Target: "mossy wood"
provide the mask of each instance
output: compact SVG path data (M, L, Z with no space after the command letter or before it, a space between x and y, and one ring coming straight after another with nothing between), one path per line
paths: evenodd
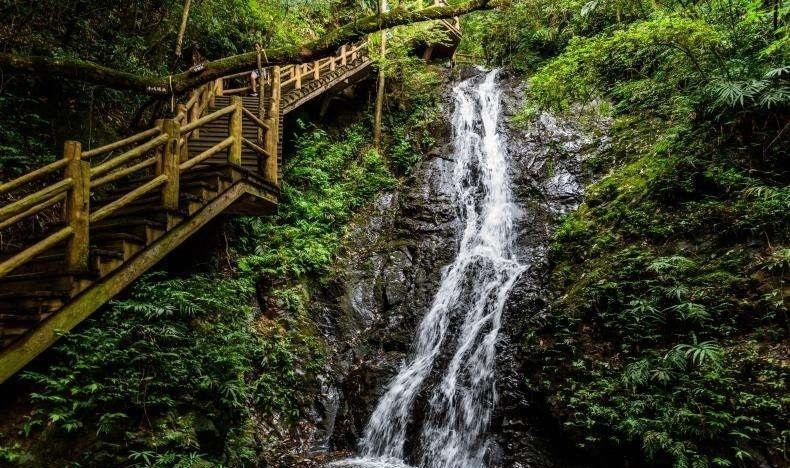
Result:
M236 73L251 70L256 67L258 52L253 51L204 63L196 68L168 76L147 77L82 60L65 58L59 59L36 56L22 56L0 52L0 65L6 70L30 74L53 75L121 89L126 89L145 94L158 95L182 94L214 80ZM381 15L370 15L342 26L315 40L300 46L268 49L264 52L270 64L277 64L310 62L333 53L337 48L358 40L382 28L389 28L421 22L454 18L471 12L495 8L500 3L494 0L473 0L457 5L438 5L413 11L400 7ZM346 58L341 55L341 62Z

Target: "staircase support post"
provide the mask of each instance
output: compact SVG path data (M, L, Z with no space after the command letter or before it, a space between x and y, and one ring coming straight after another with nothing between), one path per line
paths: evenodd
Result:
M295 89L301 89L302 85L302 66L298 64L294 65L295 83Z
M162 205L166 210L175 211L178 209L179 201L180 179L179 166L181 158L181 151L179 150L180 130L179 124L173 119L166 119L162 121L162 129L164 134L168 135L169 139L165 142L161 157L161 161L158 165L162 174L167 175L167 181L162 185L161 192Z
M64 159L68 160L64 177L72 179L72 185L67 194L65 203L64 218L66 224L72 228L72 234L67 243L65 257L65 268L70 273L84 273L88 272L89 248L89 216L90 194L90 163L81 160L81 143L74 141L66 141L64 147Z
M265 150L268 155L263 166L263 175L265 180L274 185L279 187L278 161L279 143L279 134L281 90L281 70L279 66L275 66L272 72L271 93L267 121L267 130L265 136Z
M204 93L207 97L207 106L212 108L215 104L216 93L212 91L214 86L214 80L200 87L202 93Z
M188 137L184 135L184 140L183 144L180 144L178 148L179 150L179 161L182 162L186 161L188 158ZM179 104L177 108L178 110L177 115L182 113L186 114L186 108L183 104ZM179 143L181 139L179 134L178 135ZM189 122L187 122L181 122L185 124Z
M202 94L199 89L194 91L196 95L195 103L190 110L189 122L192 122L200 118L201 109ZM196 128L190 135L191 138L199 138L200 134L200 129Z
M230 164L241 165L242 161L242 113L243 101L241 96L231 96L231 102L235 108L229 119L229 136L233 138L233 141L228 150L228 161Z
M347 63L347 57L346 55L347 45L343 44L345 45L341 46L340 57L341 66L345 66Z

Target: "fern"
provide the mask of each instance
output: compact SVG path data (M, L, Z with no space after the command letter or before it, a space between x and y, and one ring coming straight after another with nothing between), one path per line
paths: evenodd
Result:
M694 366L701 367L706 363L715 367L720 364L721 353L721 349L719 345L712 341L705 341L697 343L695 337L695 342L691 344L680 344L675 347L674 351L685 356Z

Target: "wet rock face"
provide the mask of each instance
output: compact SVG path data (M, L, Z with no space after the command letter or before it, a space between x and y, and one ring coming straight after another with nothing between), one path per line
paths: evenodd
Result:
M334 350L322 385L324 394L318 398L315 425L319 427L313 446L315 451L341 453L355 450L370 415L408 351L420 320L431 304L441 277L441 269L452 261L457 251L459 224L446 187L448 169L452 167L449 124L436 132L445 144L429 154L399 191L380 195L375 204L359 215L350 226L333 277L314 298L313 309L319 311L330 349ZM503 106L513 191L521 211L517 226L520 254L530 266L514 288L506 306L498 351L497 384L499 403L491 428L493 443L489 467L574 467L564 456L539 395L526 388L519 347L531 325L544 314L548 245L554 222L560 214L574 207L582 194L578 180L582 159L598 145L573 125L544 112L520 128L508 122L525 106L525 84L519 80L503 76ZM472 68L458 73L462 78L481 72ZM445 114L451 115L449 94ZM415 419L421 418L418 401ZM290 466L319 466L299 463Z
M334 449L354 449L375 404L386 389L386 385L409 350L418 323L429 306L438 287L442 267L452 261L456 248L456 213L442 187L441 177L450 161L437 157L424 161L399 193L381 195L373 208L360 216L361 222L350 229L335 281L342 285L342 294L337 298L335 334L332 338L338 345L347 347L332 364L341 370L338 381L342 397L332 440Z
M565 447L557 428L552 425L541 396L525 386L525 369L522 364L521 345L535 322L545 315L548 268L547 260L548 246L558 217L576 206L581 199L582 191L580 181L582 160L601 149L601 142L588 137L575 123L544 112L537 115L528 122L517 126L508 118L508 149L514 194L521 210L518 225L518 246L529 268L519 279L510 294L504 310L502 331L497 354L497 386L500 397L491 432L498 448L492 452L491 467L538 467L543 468L583 466L570 461L572 451ZM522 110L525 103L526 84L519 80L506 78L504 82L503 109L509 118Z

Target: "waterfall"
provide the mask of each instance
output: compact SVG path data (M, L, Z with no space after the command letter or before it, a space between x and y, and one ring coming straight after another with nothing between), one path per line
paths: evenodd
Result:
M420 323L410 355L375 408L360 444L361 458L340 462L346 466L389 468L408 467L404 450L408 431L413 438L419 431L419 457L412 462L424 468L483 468L488 447L488 427L497 398L494 378L496 342L501 325L501 315L509 292L517 278L526 268L519 260L514 250L514 223L518 210L513 202L508 173L508 161L502 136L499 131L501 112L496 70L486 74L483 80L472 78L458 84L453 91L455 107L453 117L454 166L448 176L448 186L462 227L457 258L443 270L440 285L431 307ZM415 400L433 369L442 365L441 378L429 396L428 406L421 429L409 426Z

